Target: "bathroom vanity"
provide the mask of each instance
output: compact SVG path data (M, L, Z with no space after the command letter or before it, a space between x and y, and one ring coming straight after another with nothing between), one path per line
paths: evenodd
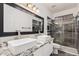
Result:
M25 38L14 40L9 41L7 42L8 46L4 46L0 48L0 55L7 56L49 56L53 51L53 39L55 39L50 37L50 36L45 35L41 35L36 38L38 39L30 38Z

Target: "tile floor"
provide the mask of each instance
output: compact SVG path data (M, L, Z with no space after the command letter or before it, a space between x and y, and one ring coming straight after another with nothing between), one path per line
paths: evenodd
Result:
M58 51L58 54L52 54L49 56L75 56L73 55L62 51Z

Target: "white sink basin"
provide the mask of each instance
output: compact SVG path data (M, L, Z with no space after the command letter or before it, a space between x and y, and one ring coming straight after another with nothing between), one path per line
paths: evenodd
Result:
M33 45L34 47L36 43L36 39L30 38L23 38L25 39L20 39L16 40L8 41L8 45L10 52L14 55L16 55L25 51L28 49L33 47Z
M37 37L37 41L43 43L43 44L47 42L49 40L50 40L51 37L47 35L41 35Z
M13 47L23 45L29 43L30 43L36 40L37 39L27 38L23 38L25 39L20 39L16 40L8 41L8 46Z

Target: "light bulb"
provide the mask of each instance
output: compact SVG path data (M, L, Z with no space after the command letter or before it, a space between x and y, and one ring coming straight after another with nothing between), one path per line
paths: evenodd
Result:
M39 12L39 9L37 7L36 12Z
M32 8L34 6L30 3L27 4L28 8Z
M36 7L34 6L33 5L33 10L36 11Z

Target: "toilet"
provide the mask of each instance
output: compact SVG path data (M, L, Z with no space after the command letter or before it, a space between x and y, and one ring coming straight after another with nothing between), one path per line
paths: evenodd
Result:
M58 54L58 50L60 49L60 45L56 43L53 43L53 54Z

